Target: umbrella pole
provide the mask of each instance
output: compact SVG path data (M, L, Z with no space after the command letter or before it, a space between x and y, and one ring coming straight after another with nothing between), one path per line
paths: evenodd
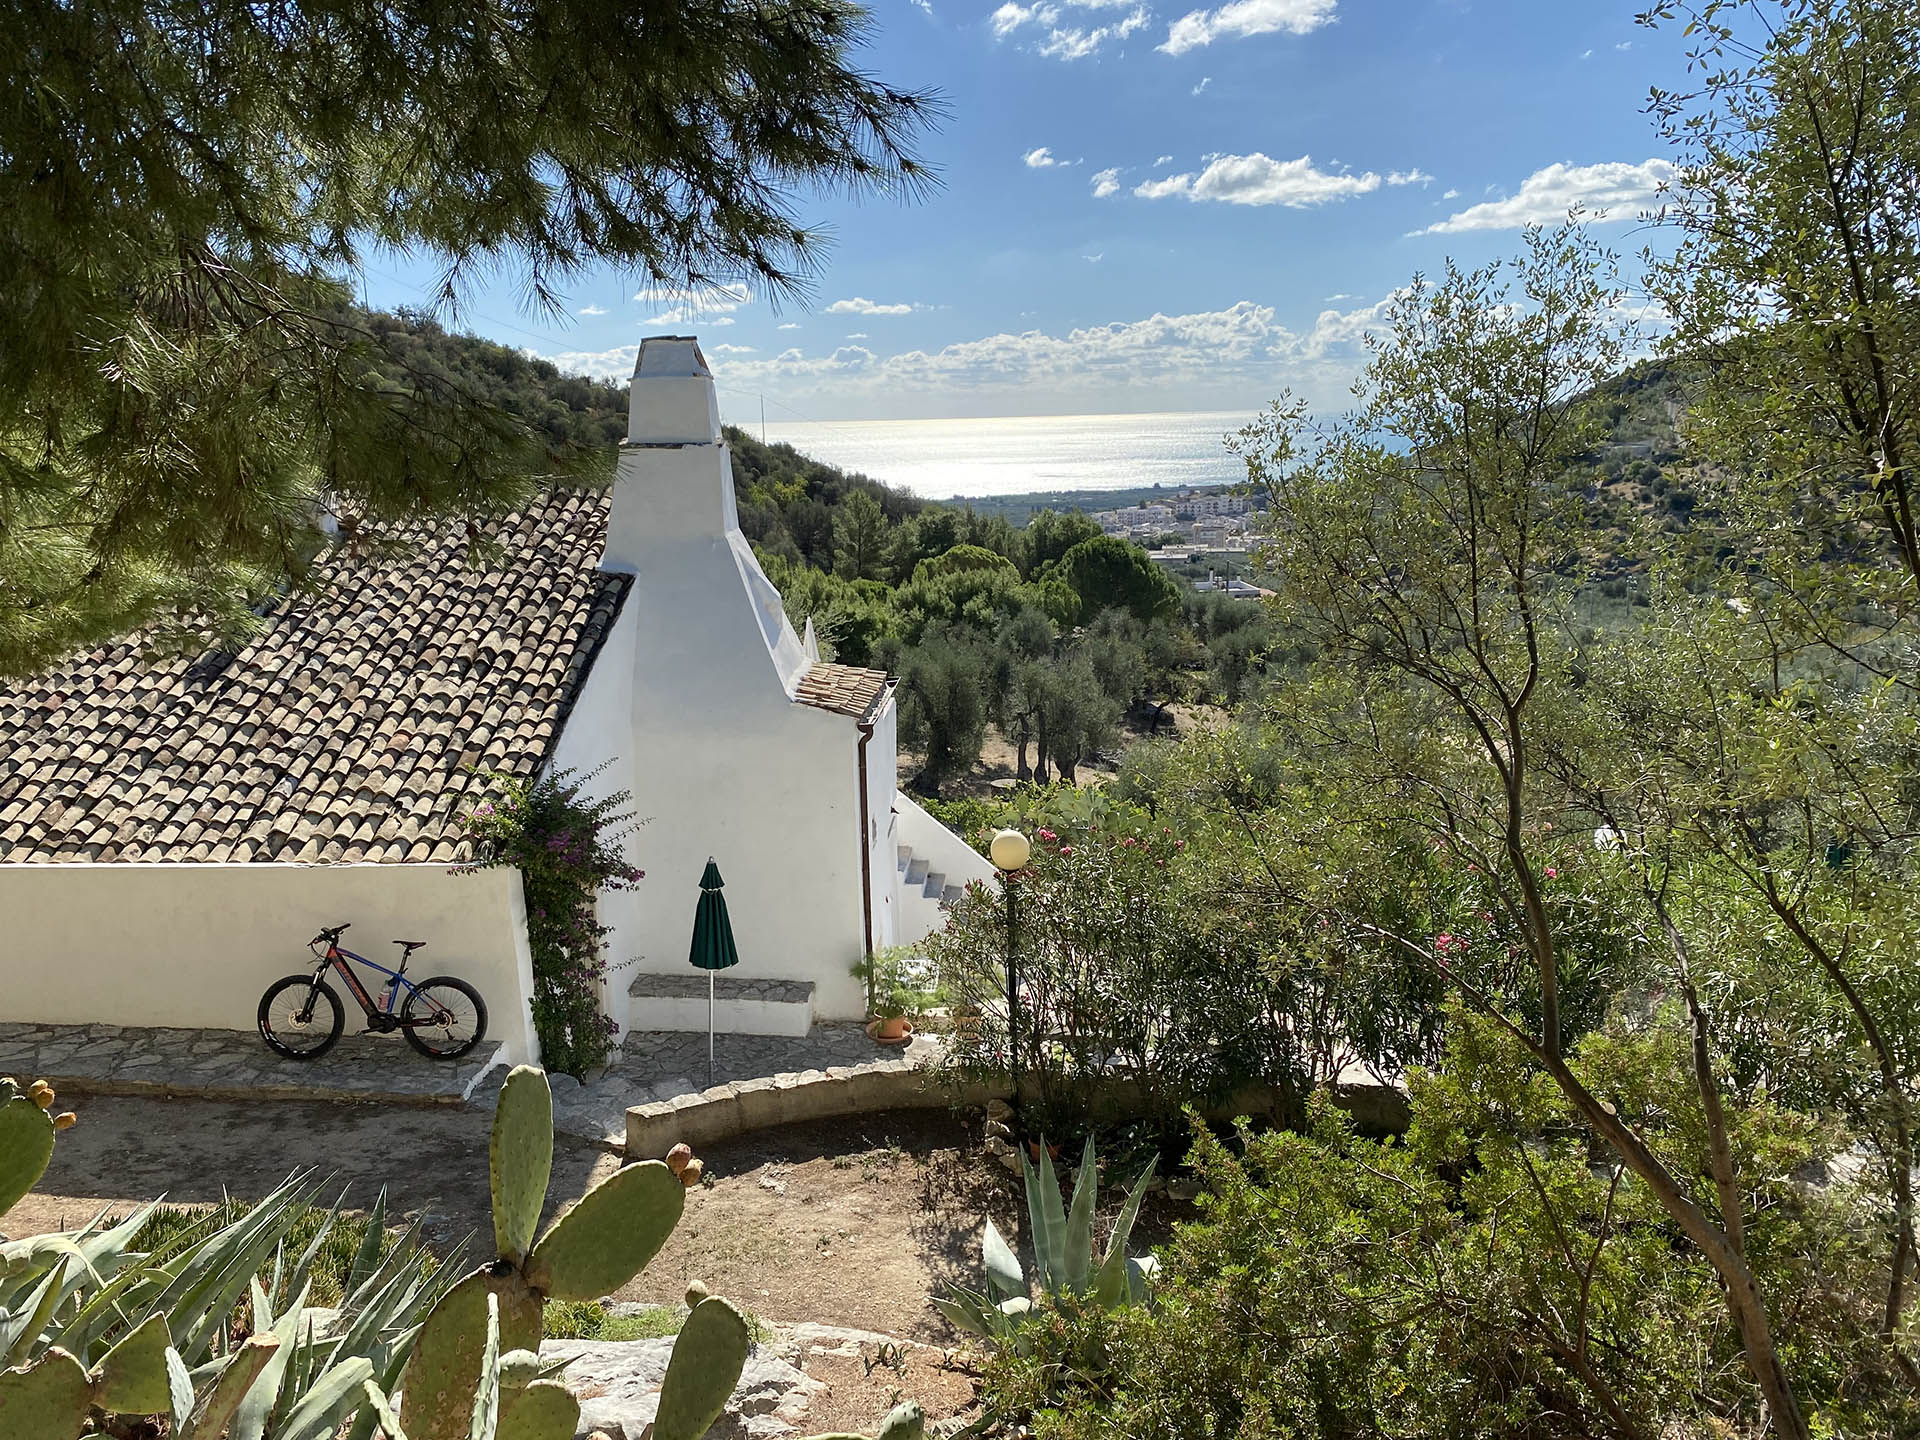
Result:
M714 1030L713 1011L714 989L714 972L709 970L709 1089L714 1085Z

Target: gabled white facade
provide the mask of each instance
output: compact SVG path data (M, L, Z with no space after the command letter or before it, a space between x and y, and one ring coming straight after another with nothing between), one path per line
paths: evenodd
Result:
M693 338L659 336L641 346L611 504L603 568L633 575L632 587L555 750L553 764L587 770L606 763L595 789L629 788L643 823L629 842L632 860L647 876L636 890L602 898L602 921L611 926L607 1009L626 1028L683 1028L693 1017L688 1005L628 997L634 975L698 976L687 959L699 877L709 855L719 864L741 962L726 979L811 982L811 1018L864 1019L865 986L850 973L868 947L891 944L898 885L893 857L894 707L890 690L863 719L796 702L796 689L814 661L741 533L711 375ZM779 1016L743 999L721 1007L720 1029L790 1030L808 1017L789 1009Z

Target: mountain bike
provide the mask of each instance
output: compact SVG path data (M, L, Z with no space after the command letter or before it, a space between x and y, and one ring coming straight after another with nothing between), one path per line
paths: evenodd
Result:
M415 940L393 940L401 949L399 968L392 970L338 944L349 923L324 929L308 943L320 960L311 974L295 974L275 982L263 995L257 1012L260 1034L271 1049L289 1058L306 1060L320 1057L338 1041L345 1024L341 1000L324 978L329 968L336 969L365 1013L369 1033L401 1031L409 1045L425 1056L451 1060L467 1054L485 1037L487 1010L479 993L469 983L452 976L435 976L416 983L404 975L411 953L427 943ZM353 960L388 977L382 1000L377 1002L348 962Z

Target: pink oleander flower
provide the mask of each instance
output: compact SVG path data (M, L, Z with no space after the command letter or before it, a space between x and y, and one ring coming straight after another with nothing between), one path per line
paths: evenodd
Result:
M1186 842L1182 839L1177 839L1172 843L1175 850L1183 850Z
M1057 834L1049 829L1042 827L1037 832L1037 837L1044 841L1051 842L1058 838Z
M1063 857L1070 857L1074 852L1074 847L1070 844L1066 845L1062 845L1059 850L1059 854Z
M1552 867L1547 867L1544 872L1546 879L1556 879L1558 876L1558 870Z

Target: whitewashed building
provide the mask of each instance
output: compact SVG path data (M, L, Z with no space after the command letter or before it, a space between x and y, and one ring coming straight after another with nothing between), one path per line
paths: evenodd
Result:
M657 337L642 344L630 401L630 427L611 492L554 493L491 528L496 549L471 562L464 532L416 536L405 561L371 566L342 551L322 561L323 594L281 602L245 650L153 661L133 636L0 692L0 1020L249 1029L266 984L311 962L303 943L323 925L353 922L346 944L384 960L389 936L428 940L409 973L457 973L480 988L509 1059L534 1057L524 904L516 872L450 873L469 853L460 821L503 775L527 777L549 766L599 771L596 790L630 789L641 824L628 843L645 882L601 902L612 936L607 1011L628 1030L704 1028L705 977L686 962L698 878L709 855L719 861L742 964L719 977L721 1030L802 1034L815 1019L861 1019L865 992L850 970L865 952L926 935L960 884L993 878L988 864L896 790L894 687L883 673L824 663L795 631L739 529L711 375L692 337Z

